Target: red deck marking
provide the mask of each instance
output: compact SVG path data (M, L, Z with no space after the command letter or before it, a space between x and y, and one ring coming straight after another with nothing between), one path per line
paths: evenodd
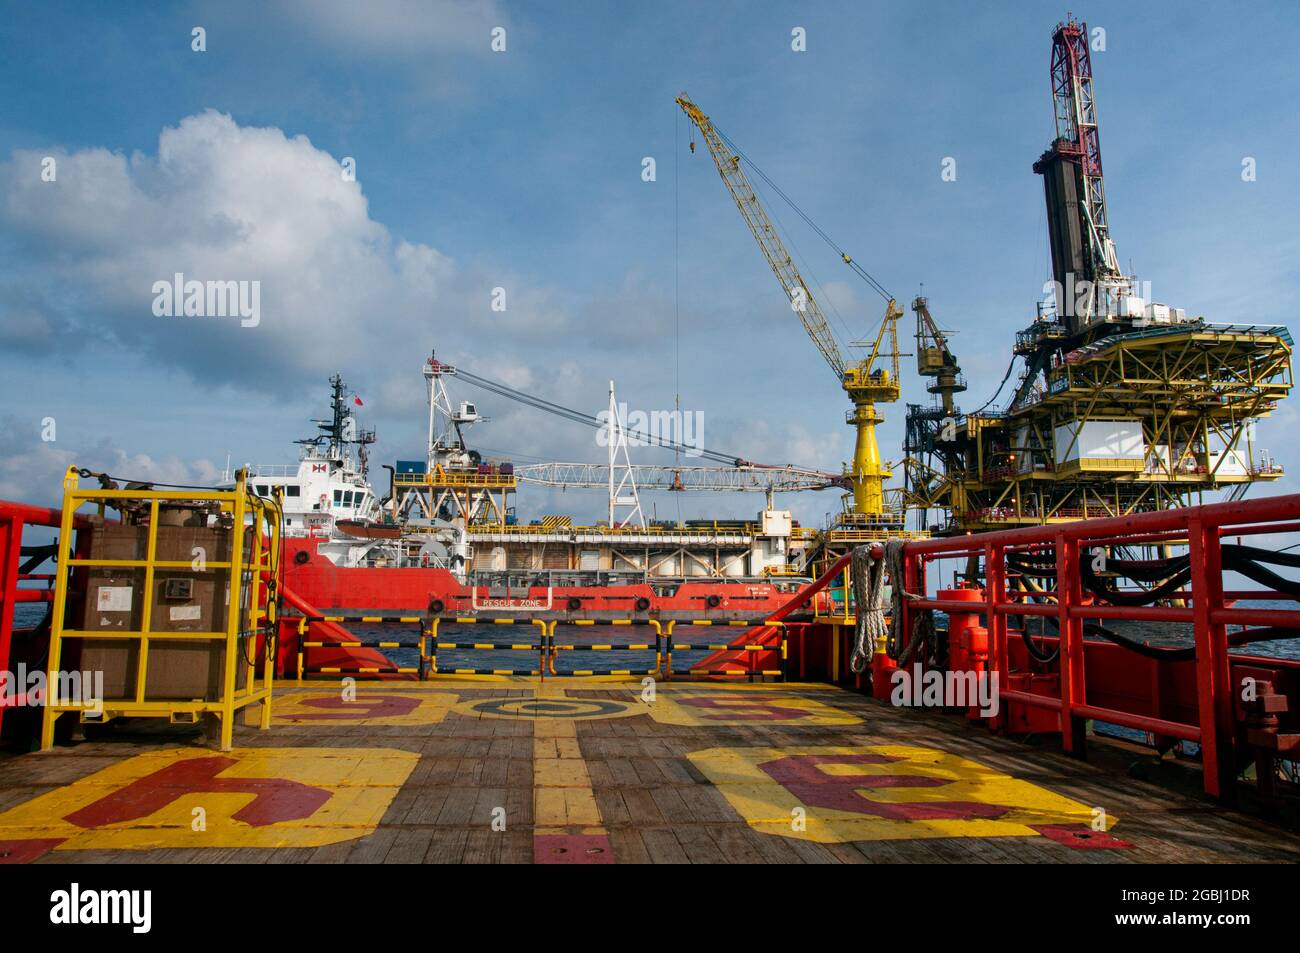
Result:
M51 839L7 840L0 840L0 864L24 864L35 860L44 855L63 842L63 838Z
M820 765L889 764L906 760L898 757L875 754L844 754L840 755L793 755L763 763L759 767L806 805L901 820L1000 818L1012 809L1001 805L962 801L935 801L923 803L890 803L873 800L862 793L863 789L922 787L939 787L953 783L947 779L914 775L846 774L830 774L820 769Z
M719 714L701 714L700 718L738 720L764 721L804 719L810 717L811 713L807 711L752 699L723 695L718 696L684 696L673 698L678 704L719 710Z
M1074 849L1114 849L1133 848L1134 844L1117 838L1105 831L1093 830L1085 826L1049 825L1031 825L1036 831L1057 842Z
M612 847L608 835L578 834L536 834L534 838L534 864L614 864Z
M330 799L330 792L295 781L267 778L218 778L220 772L239 763L236 759L225 757L205 757L180 761L141 778L65 817L67 821L87 829L134 820L149 816L182 796L197 793L252 793L255 799L232 815L235 819L257 827L309 817Z
M326 710L319 713L293 713L285 717L295 721L349 719L408 715L420 706L420 698L396 695L385 695L360 698L353 701L346 701L340 696L302 699L300 704Z

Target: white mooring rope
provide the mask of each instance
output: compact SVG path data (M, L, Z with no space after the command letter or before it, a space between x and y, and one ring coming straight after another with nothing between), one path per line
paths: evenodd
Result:
M857 675L865 671L880 641L888 636L888 629L885 622L883 593L885 573L885 560L872 557L870 545L854 547L850 563L856 614L855 641L849 664L850 670Z
M903 612L903 599L913 600L920 597L903 587L903 560L905 539L893 538L884 541L884 559L876 559L871 554L872 545L856 546L851 555L851 572L856 610L855 642L849 665L855 675L865 671L873 654L880 648L888 647L891 655L896 657ZM888 626L885 621L883 592L886 573L891 581L891 611Z

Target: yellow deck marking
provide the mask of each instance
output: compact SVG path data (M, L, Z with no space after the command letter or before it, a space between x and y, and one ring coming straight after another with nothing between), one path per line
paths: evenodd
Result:
M653 718L660 723L685 726L788 725L857 725L862 720L851 713L832 707L814 699L787 694L769 693L757 697L727 690L700 689L688 691L659 692L655 705L648 706Z
M534 783L534 832L539 835L568 833L597 834L605 833L586 764L579 747L575 720L563 718L539 718L534 721L533 773ZM539 688L536 696L539 701L568 701L562 688L551 685Z
M298 692L278 694L273 704L273 725L300 725L323 726L335 725L366 726L427 725L440 723L459 697L455 692L376 691L368 687L357 692L354 700L344 702L341 690L326 692Z
M64 839L56 850L103 849L316 847L361 837L373 832L420 758L416 753L380 748L257 748L219 752L197 749L171 749L139 754L0 814L0 839ZM197 809L202 809L205 830L195 830Z
M712 748L691 753L687 756L714 783L748 824L761 832L823 843L877 840L951 837L1031 836L1039 833L1032 825L1092 826L1093 814L1091 807L979 764L936 749L901 745L875 745L862 747L828 746L773 748ZM795 823L797 807L805 810L806 827L801 831ZM1107 829L1115 823L1114 816L1104 815Z

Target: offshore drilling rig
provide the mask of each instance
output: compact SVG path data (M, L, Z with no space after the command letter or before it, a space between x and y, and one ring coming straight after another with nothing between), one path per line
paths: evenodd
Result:
M966 387L956 359L922 298L916 299L918 372L931 380L932 405L908 405L904 462L906 502L934 532L954 533L1127 514L1191 504L1205 491L1224 490L1237 499L1255 482L1277 480L1283 471L1255 441L1255 425L1291 390L1291 336L1283 326L1218 324L1144 297L1136 278L1121 272L1108 222L1087 26L1070 19L1054 30L1050 73L1057 136L1032 169L1043 177L1054 290L1027 328L1017 333L1005 385L1018 358L1024 365L1008 405L1000 411L985 407L963 414L955 398Z

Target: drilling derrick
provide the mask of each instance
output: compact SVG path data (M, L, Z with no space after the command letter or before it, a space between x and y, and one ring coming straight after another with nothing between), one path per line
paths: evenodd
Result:
M910 509L945 513L942 531L963 532L1159 510L1199 502L1204 492L1225 490L1239 498L1256 482L1278 480L1283 470L1257 442L1256 426L1290 391L1292 339L1287 328L1273 323L1215 323L1154 300L1120 270L1110 227L1103 181L1097 108L1086 25L1069 19L1054 30L1049 71L1056 137L1032 167L1043 178L1054 293L1016 337L1006 383L1017 359L1024 365L1003 410L987 405L962 415L952 400L960 369L921 301L918 314L918 371L934 380L928 389L939 398L934 407L908 406L905 499Z
M1063 302L1071 331L1077 332L1096 320L1117 314L1131 283L1121 274L1109 228L1103 179L1097 112L1086 26L1070 21L1059 25L1054 33L1051 61L1051 83L1056 132L1055 141L1033 166L1035 172L1043 176L1053 276Z

